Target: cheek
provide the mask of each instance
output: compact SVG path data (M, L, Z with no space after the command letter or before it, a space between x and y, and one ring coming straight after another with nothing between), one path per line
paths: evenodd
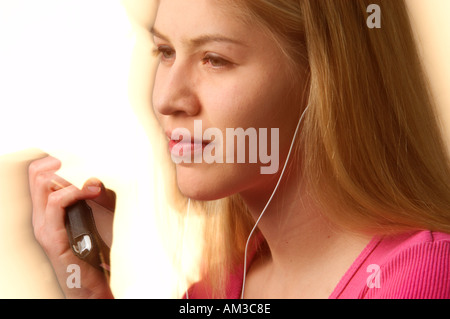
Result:
M295 113L295 106L286 98L288 94L287 90L281 85L277 86L276 82L260 77L261 81L241 81L228 84L224 83L218 88L205 87L202 104L205 117L212 126L220 128L248 128L252 127L257 129L262 128L280 128L280 131L292 127L291 123ZM252 77L246 76L245 79L253 79L258 77Z
M153 86L151 94L151 98L152 108L154 112L156 117L158 118L159 114L156 107L157 105L157 101L161 100L160 99L161 89L161 77L160 73L159 68L158 68L155 74Z

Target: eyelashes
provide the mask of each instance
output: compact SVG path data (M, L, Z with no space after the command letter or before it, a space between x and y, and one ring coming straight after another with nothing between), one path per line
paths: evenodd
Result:
M154 54L157 56L161 56L162 59L167 60L173 59L176 57L175 50L174 50L168 46L159 46L155 49L154 50Z
M231 65L231 63L225 59L219 56L212 53L207 53L203 59L202 60L203 64L208 64L212 67L217 68L223 68Z
M202 64L210 67L215 69L219 69L233 66L231 62L217 54L209 52L207 52L201 60ZM168 63L172 63L176 58L176 51L169 46L161 45L153 50L153 56L160 56L161 62Z

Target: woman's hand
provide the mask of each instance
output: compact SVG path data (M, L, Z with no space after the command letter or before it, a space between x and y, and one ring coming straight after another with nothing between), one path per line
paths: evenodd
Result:
M101 205L95 207L106 210L99 214L103 216L111 213L107 208L114 210L113 195L105 189L100 181L96 179L91 179L86 182L82 189L77 188L54 173L61 167L61 162L52 156L33 161L29 167L29 179L33 211L32 220L35 237L46 253L55 271L61 288L67 298L113 298L108 280L103 273L74 255L70 247L67 232L65 226L65 208L81 200L94 200ZM71 274L68 270L68 265L79 265L81 288L72 288L67 286L67 279ZM106 225L99 225L103 230ZM112 218L111 225L105 227L112 227Z

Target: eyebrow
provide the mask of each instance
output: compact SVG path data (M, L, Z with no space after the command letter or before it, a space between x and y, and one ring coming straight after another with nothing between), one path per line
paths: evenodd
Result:
M249 46L244 43L238 40L226 37L222 35L218 34L205 34L195 38L187 40L186 42L188 46L192 47L196 47L204 45L211 42L222 42L235 44L243 46ZM167 36L166 36L153 27L152 27L150 31L153 35L163 40L170 42Z

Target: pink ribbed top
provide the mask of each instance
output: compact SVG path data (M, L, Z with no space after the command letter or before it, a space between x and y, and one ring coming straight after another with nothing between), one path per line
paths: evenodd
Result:
M417 232L382 238L375 238L367 245L344 275L329 297L331 299L433 299L450 299L450 234L425 231ZM230 283L228 287L226 296L230 299L239 299L242 287L242 271L230 276ZM189 292L189 298L208 298L208 294L200 283L194 285Z

